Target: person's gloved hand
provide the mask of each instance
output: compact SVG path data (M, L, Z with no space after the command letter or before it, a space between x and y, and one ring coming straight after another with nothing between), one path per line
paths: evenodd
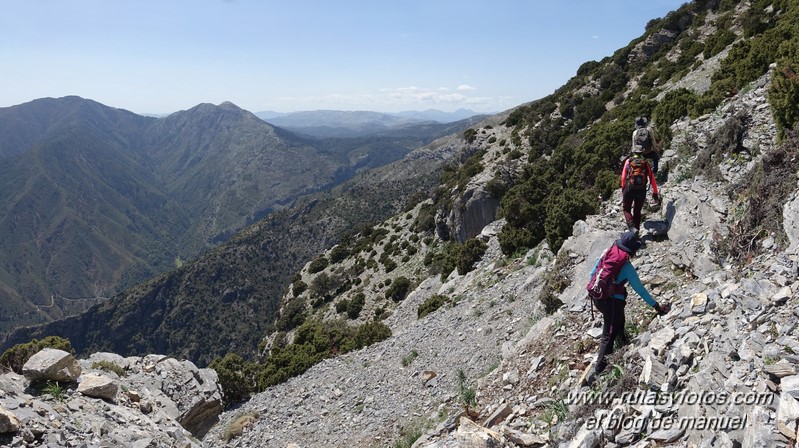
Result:
M667 304L662 305L658 303L656 303L654 308L657 313L659 316L663 316L667 314L671 309L671 305Z
M658 193L653 193L652 196L654 201L658 203L660 203L660 197Z

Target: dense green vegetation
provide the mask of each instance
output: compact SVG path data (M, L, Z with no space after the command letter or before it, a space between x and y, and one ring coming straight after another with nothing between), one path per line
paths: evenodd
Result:
M292 377L300 374L323 359L361 348L386 339L391 336L391 330L380 321L370 321L354 327L341 320L323 321L309 319L298 328L291 343L285 343L285 333L277 333L274 344L266 358L261 362L250 362L238 355L229 353L223 357L215 359L210 365L218 374L227 403L234 403L247 398L252 394L272 385L283 382Z
M430 274L439 274L443 282L451 274L453 270L457 270L459 275L465 275L473 269L475 264L481 259L487 247L484 241L474 238L470 238L462 244L456 241L447 241L437 248L427 253L423 262L428 268Z
M580 67L575 77L552 95L511 112L505 124L531 145L529 164L518 179L496 183L494 187L501 200L500 216L509 222L499 235L502 251L509 255L532 247L545 240L555 252L571 232L573 222L595 212L599 198L606 200L617 186L620 163L628 149L629 134L636 116L652 117L662 144L667 146L670 141L669 125L677 118L700 115L712 111L725 99L765 73L772 62L779 63L768 98L781 129L790 129L799 117L799 83L797 77L799 54L799 5L786 1L757 0L740 18L730 13L737 2L699 1L687 4L664 18L651 21L644 36L600 62L589 62ZM717 55L731 44L730 53L721 60L721 68L713 77L710 89L700 95L685 89L670 91L661 100L656 99L665 82L681 78L698 62L697 58ZM661 39L661 45L647 58L633 51L635 45L661 30L676 32L676 38L669 40ZM697 42L697 32L690 24L704 24L714 26L717 31L704 42ZM595 94L575 94L578 88L592 82L600 87ZM676 48L681 51L676 61L665 60L666 53ZM639 77L637 89L627 92L627 81ZM741 28L745 37L741 38L729 30ZM607 101L613 101L613 109L604 107ZM712 12L714 19L708 23L707 18Z

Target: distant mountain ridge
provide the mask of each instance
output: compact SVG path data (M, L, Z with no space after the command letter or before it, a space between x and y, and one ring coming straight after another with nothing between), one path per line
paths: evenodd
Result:
M367 111L350 111L328 110L303 111L283 114L270 111L259 112L255 115L272 124L300 133L320 137L357 137L377 134L381 135L422 123L431 122L446 124L466 119L472 117L487 116L465 109L461 109L450 113L432 109L424 111L409 111L397 113L386 113Z
M414 131L383 138L344 139L323 141L298 135L271 125L231 103L205 104L161 118L145 117L75 96L60 98L45 98L0 110L0 185L2 189L0 225L0 333L13 327L51 321L81 311L108 298L120 288L135 284L193 257L228 238L232 233L295 201L300 196L330 188L360 172L393 161L451 129L451 125L428 126L423 134Z
M375 169L365 171L327 192L321 192L298 199L292 206L279 210L236 234L230 239L197 259L118 294L111 299L80 314L39 326L17 329L3 343L5 347L47 334L56 334L69 339L78 352L109 351L128 354L157 352L172 353L205 365L216 357L230 351L254 356L253 350L271 325L292 274L317 254L357 228L385 219L419 196L425 196L438 181L440 171L445 164L464 155L464 142L461 130L410 153L405 158ZM460 127L475 125L475 121L465 121Z

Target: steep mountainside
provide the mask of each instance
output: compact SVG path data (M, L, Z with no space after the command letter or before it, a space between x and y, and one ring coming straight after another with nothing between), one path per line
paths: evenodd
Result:
M160 270L164 269L162 262L175 253L175 246L161 235L168 232L185 233L186 214L169 200L142 161L143 157L135 144L151 120L74 97L61 100L40 100L19 107L14 114L4 108L3 115L20 120L31 120L28 126L7 127L3 142L11 142L16 149L0 163L0 180L4 193L0 201L0 243L3 253L0 275L2 279L2 329L14 325L52 320L83 309L112 293L112 285L120 281L127 270L138 263Z
M695 1L649 23L643 36L604 60L587 62L567 84L550 96L496 116L380 170L365 173L327 195L315 195L252 226L200 260L121 295L81 317L16 335L20 341L55 333L80 341L82 351L103 348L127 352L160 348L166 339L172 352L202 360L228 349L232 352L212 364L231 408L203 439L203 446L486 448L560 446L795 447L799 417L799 343L795 335L799 285L799 150L798 5L788 0ZM606 372L589 388L580 381L595 357L602 318L589 312L583 290L594 261L626 227L619 202L619 162L627 155L635 116L648 115L662 145L661 171L657 175L664 199L662 209L646 209L642 233L646 245L632 261L645 285L658 301L672 303L672 312L659 319L632 291L627 301L626 342L619 345ZM434 176L446 160L432 197L407 196ZM132 322L145 322L142 333L125 332ZM339 231L370 220L377 221L340 236ZM282 290L280 310L272 300ZM311 249L335 244L321 254Z
M192 235L199 236L202 243L206 240L223 240L232 232L256 221L272 211L282 207L301 195L320 190L339 181L338 173L349 167L349 161L337 158L287 133L280 131L229 102L219 105L201 104L187 111L177 112L154 123L147 131L144 138L145 149L152 162L156 174L169 195L191 211Z
M291 207L278 211L234 236L227 242L194 261L188 262L180 268L123 292L110 300L79 315L38 327L17 330L4 343L4 347L49 335L59 335L70 340L78 352L109 351L127 354L166 353L205 365L218 356L233 352L254 357L259 340L270 331L280 299L294 273L323 248L328 247L355 228L384 219L402 209L408 198L426 194L437 182L442 164L475 150L458 135L444 138L411 153L403 159L381 168L364 172L331 191L300 199Z
M0 295L3 304L0 333L15 326L45 322L82 311L126 287L165 271L228 238L232 233L291 203L300 196L328 189L361 171L398 160L413 149L467 124L438 125L385 137L329 140L308 139L274 127L232 104L212 105L206 104L159 119L143 117L75 96L58 99L44 99L0 110L0 158L0 178L5 194L0 201L4 211L0 224L0 246L4 254L0 269Z
M295 295L307 299L305 324L265 346L274 353L284 353L282 344L299 343L313 319L346 319L351 307L338 305L364 295L356 322L384 312L393 335L386 341L321 362L303 374L271 387L225 415L204 440L205 446L216 446L222 433L239 415L257 415L253 424L236 440L237 446L321 446L508 447L576 446L791 446L796 440L797 341L794 334L799 284L797 246L799 242L798 129L777 144L777 127L765 100L770 73L726 101L715 113L675 121L670 127L675 136L663 158L670 177L662 181L664 209L647 211L643 231L645 246L633 261L644 283L657 300L674 306L670 315L660 319L633 292L628 300L626 330L632 340L612 357L611 366L594 387L580 387L580 381L595 356L602 319L589 313L583 289L596 257L625 229L618 190L594 214L574 223L573 233L554 254L546 242L516 256L504 256L498 234L507 223L500 219L484 227L477 239L485 242L485 251L475 265L443 276L429 274L443 243L419 235L414 225L423 205L374 227L386 231L382 240L315 273L311 263L302 270L302 281L313 286L321 275L354 279L352 288L329 299L329 305L313 305L313 291ZM753 246L735 237L760 202L769 202L779 232L762 234ZM718 178L698 170L710 151L719 161ZM391 301L390 289L401 278L411 279L406 295ZM502 166L490 162L502 149L483 143L486 170ZM382 265L353 269L371 248ZM660 227L665 218L669 237L650 235L647 229ZM486 129L486 136L502 137L503 129ZM742 258L733 255L737 247L750 251ZM382 260L394 260L397 266L390 270ZM294 294L286 294L284 305L292 304ZM337 251L335 247L324 256L331 261ZM561 304L548 313L552 300Z
M478 152L443 174L443 183L432 198L330 249L303 268L283 300L275 333L263 341L263 358L253 365L238 363L232 357L215 365L223 378L251 378L254 396L228 413L203 442L211 447L237 415L255 415L255 421L235 443L239 446L409 446L431 448L457 447L610 446L794 446L797 435L795 315L799 275L796 252L798 187L796 50L798 10L794 2L755 1L751 2L694 2L648 25L646 34L604 61L585 63L572 80L550 97L512 110L500 124L466 130ZM647 245L633 261L647 287L659 301L672 303L673 311L661 320L632 292L627 306L629 345L620 349L595 387L580 387L580 379L595 356L602 317L589 314L583 290L594 261L626 228L619 204L619 163L628 151L635 116L649 116L664 146L659 180L665 200L661 211L648 210L642 232ZM376 320L390 328L391 336L364 349L350 352L342 330ZM669 237L657 236L649 230L666 228Z

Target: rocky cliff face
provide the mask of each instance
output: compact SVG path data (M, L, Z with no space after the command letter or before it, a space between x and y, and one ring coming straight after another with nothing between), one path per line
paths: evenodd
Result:
M438 219L439 225L446 228L445 235L461 243L478 235L484 227L495 220L500 203L498 199L488 190L487 186L494 176L490 170L484 170L469 181L461 191L457 188L450 192L452 204L448 211L441 210ZM503 126L489 127L478 134L473 145L487 153L482 157L491 160L502 156L503 146L499 142L507 141L510 137L510 130ZM510 161L503 169L516 172L521 165L521 161Z
M0 440L3 446L24 447L44 446L59 447L200 447L200 439L217 420L222 408L222 394L214 370L197 368L193 363L159 355L126 358L110 353L97 353L86 359L76 359L66 352L53 349L44 349L32 357L23 368L23 375L10 372L0 375Z

